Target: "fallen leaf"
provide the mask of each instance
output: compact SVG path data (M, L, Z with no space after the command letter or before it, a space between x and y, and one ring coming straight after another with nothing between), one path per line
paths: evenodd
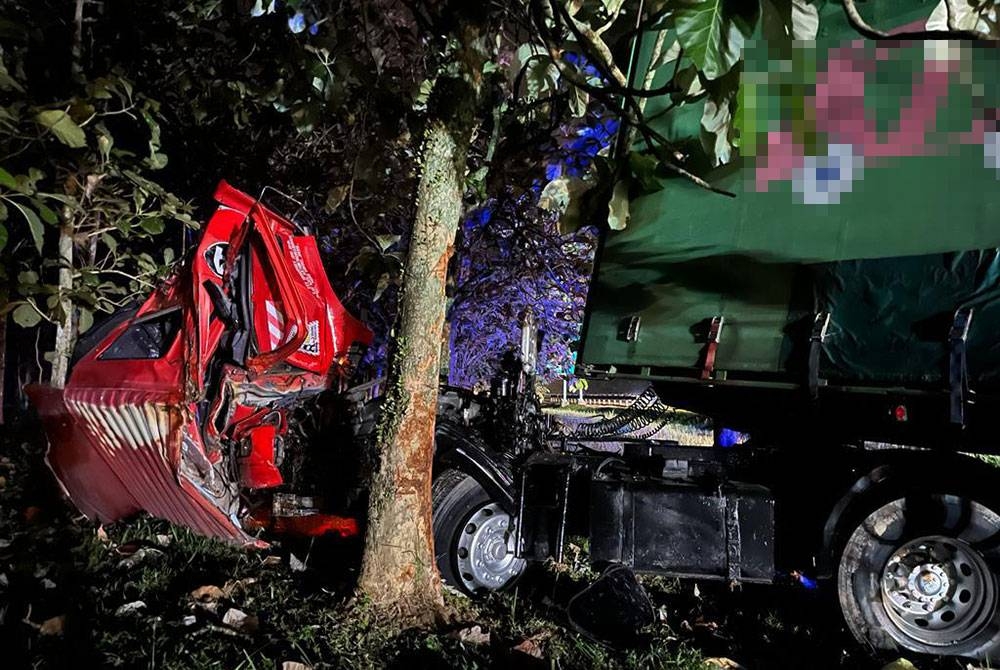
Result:
M213 585L207 585L199 587L190 593L190 597L197 602L205 603L220 600L225 598L225 592L217 586Z
M222 623L236 630L247 633L254 633L259 627L259 620L257 616L247 614L239 609L231 608L223 615Z
M136 614L146 609L146 603L140 600L128 603L127 603L116 609L115 616L126 616Z
M63 634L65 625L65 615L61 615L45 620L38 628L40 634L47 636L60 636Z
M0 538L0 549L4 549L8 548L11 544L11 540L2 538Z
M105 544L109 544L110 542L109 536L103 526L103 525L97 527L96 535L99 541Z
M917 670L916 666L911 662L904 658L900 658L883 666L881 670Z
M130 570L149 559L165 556L163 552L157 549L150 547L141 547L120 561L117 567L120 569Z
M42 587L47 590L51 590L56 588L55 582L50 579L44 577L41 581Z
M704 665L714 668L720 668L730 670L744 670L743 666L729 658L721 657L712 657L704 660Z
M538 659L543 659L542 642L551 637L551 633L546 631L532 636L525 639L513 647L513 650Z
M306 563L301 560L293 554L289 554L289 565L290 569L294 572L300 572L305 571L307 567Z
M312 666L307 665L299 662L293 661L284 661L281 666L281 670L312 670Z
M276 555L269 555L262 560L262 566L267 567L273 567L280 566L282 563L281 557Z
M489 632L484 632L479 624L452 632L450 636L465 644L476 646L477 645L488 645L491 641L491 636Z
M182 620L182 624L185 626L191 626L197 624L197 617L194 615L185 615Z
M157 534L155 537L155 541L159 546L166 547L170 546L172 543L172 537L168 535L164 534Z
M256 578L251 577L243 579L229 581L221 588L226 597L232 599L234 594L238 591L244 590L249 586L257 582Z
M130 556L134 554L140 550L141 546L137 543L133 542L129 542L121 545L115 548L116 553L123 556Z

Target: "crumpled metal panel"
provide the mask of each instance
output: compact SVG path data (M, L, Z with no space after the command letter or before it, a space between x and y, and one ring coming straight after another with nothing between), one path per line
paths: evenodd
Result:
M27 390L43 418L51 444L46 458L66 493L88 517L107 523L142 510L207 535L246 544L265 545L243 531L243 494L277 487L282 480L273 458L287 425L286 412L307 397L328 389L344 370L350 345L371 342L372 333L344 309L327 281L315 240L253 198L221 182L216 194L221 206L207 224L195 253L128 318L107 332L75 363L65 390L37 384ZM357 532L331 517L302 531ZM242 364L228 365L224 380L216 378L214 365L220 358ZM274 321L253 322L256 311L271 313ZM277 338L269 348L262 345L273 326ZM256 474L241 480L239 472ZM208 408L210 417L196 412Z
M142 508L130 495L112 468L108 465L106 455L94 447L87 433L80 430L78 424L69 413L64 401L63 390L45 385L31 384L24 389L38 411L49 439L49 446L45 459L67 497L89 518L102 522L110 522L136 513Z
M185 413L181 406L154 401L147 392L86 389L66 389L66 407L139 506L151 514L191 528L197 532L249 544L259 543L241 529L231 507L232 499L229 495L210 500L206 487L190 480L192 467L182 467L181 458L182 429L185 423Z

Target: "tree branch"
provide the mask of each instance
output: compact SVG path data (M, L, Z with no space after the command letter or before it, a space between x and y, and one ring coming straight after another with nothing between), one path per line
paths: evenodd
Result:
M864 20L857 8L854 0L843 0L843 5L848 21L857 32L870 39L879 40L928 39L952 39L968 41L997 42L998 38L978 31L956 30L941 31L937 30L909 31L894 33L890 33L874 28ZM951 20L949 6L949 26Z

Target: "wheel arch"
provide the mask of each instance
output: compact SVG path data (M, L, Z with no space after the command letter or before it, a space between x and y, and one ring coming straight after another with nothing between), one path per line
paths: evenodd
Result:
M513 475L510 467L498 453L489 447L484 440L467 428L448 422L439 422L436 428L436 448L434 462L435 473L451 468L457 469L473 477L506 512L512 515L516 513L514 494Z
M977 494L990 502L997 503L1000 497L990 486L1000 482L1000 469L969 455L951 452L897 449L887 451L864 465L863 472L837 500L826 518L823 530L821 551L817 559L817 569L821 577L831 577L835 574L840 552L854 528L875 508L894 499L913 493L950 490Z

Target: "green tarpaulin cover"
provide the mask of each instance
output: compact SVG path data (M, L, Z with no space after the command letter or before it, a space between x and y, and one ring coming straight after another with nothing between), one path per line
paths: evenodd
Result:
M956 309L973 308L967 362L975 385L996 385L1000 364L1000 161L1000 51L997 47L955 42L874 42L862 39L847 24L839 4L822 7L818 40L781 59L759 39L746 47L742 86L741 156L704 174L708 181L737 195L734 199L709 192L679 177L660 179L661 190L633 196L627 229L607 233L589 296L588 322L579 362L586 364L696 370L704 353L708 324L717 315L725 318L715 369L799 379L814 314L828 311L832 317L820 367L824 378L852 383L940 386L947 373L949 332ZM878 26L900 26L927 19L936 3L876 2L868 17ZM698 136L703 105L685 105L656 119L657 131L672 139ZM622 325L635 315L641 319L638 340L626 342ZM646 110L651 118L669 102L654 99Z

